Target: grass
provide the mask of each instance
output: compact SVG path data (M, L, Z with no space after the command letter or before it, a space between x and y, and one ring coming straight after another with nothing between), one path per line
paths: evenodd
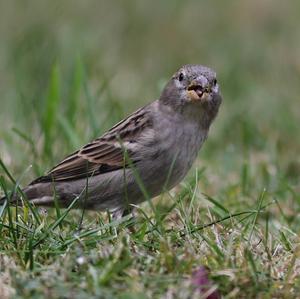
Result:
M234 1L208 1L200 4L193 0L185 2L169 1L157 4L90 1L89 5L75 0L71 7L67 2L43 5L38 1L32 1L32 7L28 8L14 0L1 6L0 15L8 30L1 31L0 60L1 77L0 152L0 193L20 192L20 188L81 145L99 135L124 116L157 96L167 78L181 64L195 62L213 66L218 72L224 100L221 110L211 130L209 137L188 177L176 188L153 200L153 206L148 201L137 207L135 219L129 216L119 221L112 220L109 214L68 209L38 209L27 202L24 208L0 207L0 298L181 298L200 298L199 288L193 282L194 272L207 265L212 291L215 287L224 298L296 298L300 296L300 263L299 234L300 190L299 83L299 4L293 3L246 1L238 4Z

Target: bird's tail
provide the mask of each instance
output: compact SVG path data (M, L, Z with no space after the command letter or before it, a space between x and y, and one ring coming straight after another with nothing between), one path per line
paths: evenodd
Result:
M6 204L9 199L9 204L13 206L20 205L22 205L22 201L17 199L21 198L19 194L15 194L13 195L12 196L8 198L9 197L5 196L1 198L0 199L0 206L6 205L5 204L5 202Z
M0 199L0 206L3 206L5 204L6 200L6 196L5 196L1 198Z
M34 203L36 205L42 205L51 206L51 202L53 202L53 192L49 186L49 184L45 184L41 183L40 184L32 185L27 186L26 188L22 189L22 192L18 192L9 197L5 196L1 198L0 199L0 206L3 206L6 202L8 199L10 205L14 206L18 205L19 206L23 205L24 201L20 199L22 198L20 197L24 198L30 202Z

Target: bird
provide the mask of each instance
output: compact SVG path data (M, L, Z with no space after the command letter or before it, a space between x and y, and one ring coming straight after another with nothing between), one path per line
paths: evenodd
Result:
M190 169L208 135L209 129L218 112L222 98L215 71L208 67L196 64L183 66L172 76L163 89L159 98L136 111L116 124L100 137L96 138L68 156L55 166L46 174L34 180L21 191L27 200L36 206L67 208L76 199L75 208L100 211L109 211L116 219L131 213L135 206L164 192L173 188L182 181ZM12 204L20 204L19 195L14 194L10 199ZM4 204L7 198L3 197L0 201L0 205Z

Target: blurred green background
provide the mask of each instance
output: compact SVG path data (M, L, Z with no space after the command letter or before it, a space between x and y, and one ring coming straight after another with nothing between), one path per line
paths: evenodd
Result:
M101 133L122 117L158 97L165 81L183 64L197 63L206 65L216 69L224 98L222 107L201 157L208 161L213 170L229 174L246 161L255 165L255 161L275 161L275 169L265 169L273 175L279 168L283 175L297 180L299 176L300 136L299 132L300 56L300 1L217 1L79 1L0 1L0 88L1 92L0 119L0 149L1 157L17 178L31 164L35 165L33 171L29 171L24 183L41 173L68 153Z

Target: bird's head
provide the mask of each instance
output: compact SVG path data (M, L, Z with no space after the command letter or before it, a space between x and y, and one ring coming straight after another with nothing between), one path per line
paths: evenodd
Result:
M172 77L170 81L166 85L160 97L160 101L178 111L182 111L184 113L192 113L196 115L201 112L206 113L212 119L216 116L219 107L222 101L222 98L219 90L219 86L216 78L216 74L214 71L207 67L199 65L185 65L178 70Z

